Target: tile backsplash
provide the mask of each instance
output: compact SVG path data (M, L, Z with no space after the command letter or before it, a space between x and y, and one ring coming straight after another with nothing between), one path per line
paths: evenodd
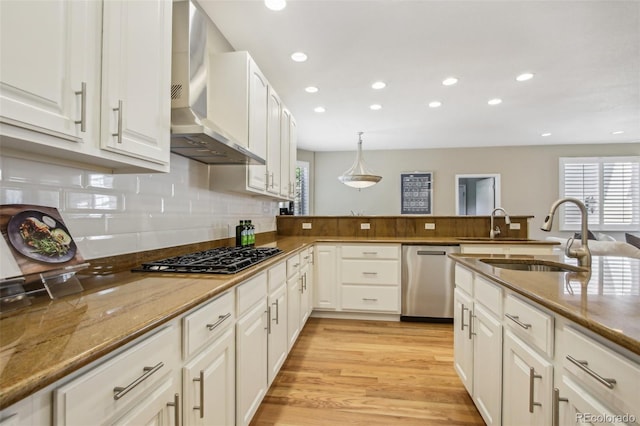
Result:
M36 204L58 208L85 259L90 259L231 237L235 234L235 226L240 219L250 219L256 227L256 232L276 231L277 201L237 194L220 193L209 190L209 166L172 154L171 159L171 172L166 174L110 174L5 156L0 156L0 204Z

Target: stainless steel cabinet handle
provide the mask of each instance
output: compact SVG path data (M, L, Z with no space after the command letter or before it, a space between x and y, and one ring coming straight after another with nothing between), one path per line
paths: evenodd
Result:
M273 190L275 182L274 172L271 172L271 185L270 185Z
M274 304L273 302L272 305L275 305L276 309L276 314L275 319L273 319L276 323L277 326L279 323L279 301L280 300L276 299Z
M180 397L178 393L177 392L174 396L174 401L172 402L167 403L167 406L170 406L175 407L174 416L174 422L175 426L179 426L180 422Z
M112 133L112 137L113 136L117 137L117 143L122 143L122 125L123 105L123 101L119 99L118 103L118 107L117 108L113 108L113 111L117 111L118 112L118 116L117 133Z
M535 385L533 380L537 378L542 378L542 376L535 373L534 367L530 367L529 378L529 412L532 413L534 412L534 406L542 406L542 404L534 401L534 389Z
M266 327L268 335L269 334L271 334L271 307L269 306L267 306L267 312L266 310L267 316L267 327Z
M307 273L305 272L302 277L303 279L303 286L305 292L307 289Z
M306 256L305 256L302 258L306 260L309 259L310 256L308 255Z
M519 320L519 316L515 316L508 314L505 313L505 316L517 324L521 327L525 329L527 329L531 328L531 324L528 324L524 323Z
M209 330L210 331L214 330L217 327L223 322L231 316L231 313L227 313L227 314L219 316L217 321L215 323L211 324L206 324L206 326Z
M86 82L81 82L81 90L75 92L76 95L80 95L81 99L81 117L79 121L74 121L75 124L80 124L80 128L81 132L86 132L86 110L87 106L86 93Z
M605 378L589 368L588 367L588 362L583 360L578 360L568 354L565 358L578 367L600 383L610 389L613 389L617 381L612 378Z
M195 382L199 382L200 394L200 405L198 406L194 406L193 409L195 410L199 410L200 414L200 418L204 418L204 406L205 400L204 393L205 389L204 380L204 370L200 370L199 377L192 379Z
M464 327L466 326L464 323L464 312L469 310L470 309L466 308L464 304L461 304L461 331L464 331Z
M473 318L477 317L474 315L472 310L469 310L469 315L468 334L468 339L471 340L473 335L477 335L476 334L473 330Z
M297 268L300 264L301 263L297 263L292 266L295 268Z
M152 367L144 367L143 370L145 373L136 379L131 383L125 387L116 387L113 389L114 395L114 400L119 400L138 385L141 383L164 366L164 362L159 362L158 364Z
M552 426L560 426L559 417L559 404L562 400L562 402L568 402L567 398L560 398L560 392L558 388L553 388L552 407Z
M363 251L362 254L365 255L377 255L378 252L374 251Z
M375 272L369 272L365 271L361 273L364 275L371 275L375 276L379 273Z
M362 298L363 301L376 301L379 299L375 298Z

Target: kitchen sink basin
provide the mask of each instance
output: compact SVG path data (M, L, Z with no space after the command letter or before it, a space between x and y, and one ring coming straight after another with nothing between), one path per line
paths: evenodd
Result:
M524 271L553 272L588 272L586 268L549 261L537 259L481 259L482 262L496 268Z

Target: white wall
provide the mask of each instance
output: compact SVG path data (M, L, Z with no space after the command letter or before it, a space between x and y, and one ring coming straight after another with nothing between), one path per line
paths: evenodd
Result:
M114 175L4 156L0 156L0 204L35 204L58 208L85 259L90 259L231 237L235 236L235 226L240 219L251 219L258 232L274 231L276 227L277 202L242 195L218 193L209 190L209 166L172 154L170 173Z
M640 144L602 144L598 145L570 145L412 150L396 151L364 151L364 157L368 166L383 177L382 182L361 191L345 186L336 178L351 166L355 157L355 152L316 152L314 181L315 215L349 215L351 211L368 215L400 215L400 172L429 171L434 173L434 215L455 215L455 174L501 173L501 205L512 215L535 215L530 224L530 237L540 239L560 233L547 234L538 229L550 206L559 197L558 158L564 156L597 156L640 155ZM621 233L613 234L621 240Z

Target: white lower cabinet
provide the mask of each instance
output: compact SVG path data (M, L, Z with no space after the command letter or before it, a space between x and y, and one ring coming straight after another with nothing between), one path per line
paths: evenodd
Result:
M314 248L314 261L316 266L315 271L313 295L313 308L323 310L336 310L338 306L338 286L337 263L337 246L326 244L316 244Z
M473 357L474 353L473 348L472 331L470 327L471 318L470 314L473 304L472 297L457 286L454 291L454 367L456 371L467 391L471 396L473 393Z
M502 366L502 325L500 321L480 304L475 304L472 320L473 348L474 357L473 362L473 399L485 422L489 425L501 425L502 394L501 390Z
M287 296L286 273L286 266L284 262L268 271L269 286L268 309L268 382L270 386L277 374L284 363L288 353L287 324Z
M553 364L541 356L532 348L517 337L511 331L507 329L504 340L503 371L503 424L508 425L547 425L551 423L552 405Z
M234 424L235 420L235 335L233 327L228 327L226 331L190 362L183 367L184 425L212 425L221 426Z
M251 419L257 410L268 388L268 376L267 361L268 357L267 300L267 277L265 273L249 280L238 287L236 293L238 307L249 306L245 309L238 308L239 318L236 325L236 425L248 425Z
M502 324L499 318L502 312L501 291L498 287L479 277L475 277L468 271L456 266L456 287L454 291L454 367L463 384L471 396L485 422L489 425L500 425L502 421Z
M220 426L234 424L235 420L235 299L233 291L228 291L184 316L182 320L184 365L182 369L183 383L183 419L185 425L211 425Z
M169 411L175 414L175 407L169 409L166 404L174 404L174 395L180 393L179 377L180 349L179 328L174 324L170 324L115 357L99 365L54 391L54 425L77 425L100 424L118 422L124 424L125 419L133 419L144 420L145 424L154 419L162 418L169 422L159 424L173 424L174 415L170 415Z
M169 425L178 426L181 424L180 419L180 410L181 406L180 399L180 380L173 375L164 380L158 388L151 392L149 396L138 401L135 406L122 417L111 423L116 426L135 425L155 425L160 426Z
M312 312L313 294L313 282L314 278L313 267L313 249L304 249L300 255L301 260L301 265L299 275L301 289L300 296L300 329L301 331Z

